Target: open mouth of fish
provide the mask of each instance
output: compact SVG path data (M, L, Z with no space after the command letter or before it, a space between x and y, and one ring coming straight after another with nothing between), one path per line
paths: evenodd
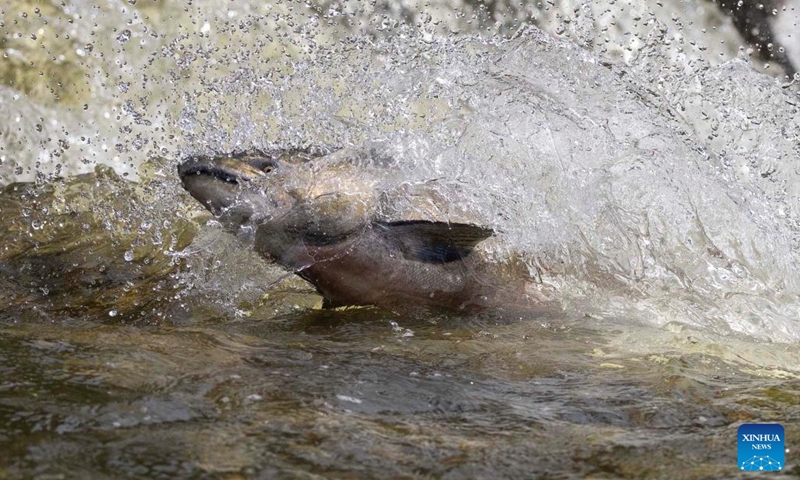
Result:
M277 166L272 159L252 156L243 158L227 157L218 158L194 157L187 160L177 167L183 188L218 217L225 215L232 227L237 227L249 219L255 211L252 202L261 198L244 188L246 184L266 175Z
M270 160L262 158L256 159L250 162L235 158L213 159L200 157L189 159L178 166L178 173L184 185L193 177L203 176L212 178L231 185L239 185L264 175L272 167Z

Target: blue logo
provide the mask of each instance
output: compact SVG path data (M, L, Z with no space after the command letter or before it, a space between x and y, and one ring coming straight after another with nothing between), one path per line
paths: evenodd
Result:
M741 471L780 471L785 465L784 427L779 424L743 424L738 429L738 465Z

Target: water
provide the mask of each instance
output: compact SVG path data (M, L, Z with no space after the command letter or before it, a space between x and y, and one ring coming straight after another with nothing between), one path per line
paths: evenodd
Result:
M747 64L728 21L709 4L669 2L664 6L575 4L529 8L433 5L426 13L413 2L394 5L196 2L186 8L141 0L134 2L17 3L2 10L0 157L0 180L10 184L0 196L0 478L334 478L351 477L448 478L749 478L736 468L736 428L743 422L780 422L787 431L787 478L795 475L800 408L798 297L798 91L759 61ZM370 149L391 161L374 187L388 199L382 215L470 221L494 227L500 234L481 245L498 261L523 260L539 293L559 307L546 313L406 316L365 308L334 312L315 309L320 300L308 285L266 263L229 236L180 189L174 167L184 155L305 146ZM702 11L707 33L684 17ZM525 26L533 19L557 40Z

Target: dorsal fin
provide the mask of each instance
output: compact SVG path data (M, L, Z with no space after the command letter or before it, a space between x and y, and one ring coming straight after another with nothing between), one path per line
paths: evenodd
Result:
M469 224L438 222L420 220L421 221L377 222L377 226L385 231L390 238L395 241L406 258L410 260L433 263L445 263L461 259L467 256L477 243L493 235L492 229Z

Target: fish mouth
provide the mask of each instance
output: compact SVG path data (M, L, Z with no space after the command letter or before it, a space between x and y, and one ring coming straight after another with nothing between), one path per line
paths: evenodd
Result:
M202 177L214 179L227 184L235 185L239 185L265 175L264 170L240 160L232 158L226 158L216 159L204 157L195 157L187 160L178 166L178 173L185 188L194 180L198 177Z
M254 204L258 196L244 188L246 184L266 175L265 165L268 159L261 158L203 157L192 157L180 164L177 169L183 188L225 224L233 229L248 221L254 212Z

